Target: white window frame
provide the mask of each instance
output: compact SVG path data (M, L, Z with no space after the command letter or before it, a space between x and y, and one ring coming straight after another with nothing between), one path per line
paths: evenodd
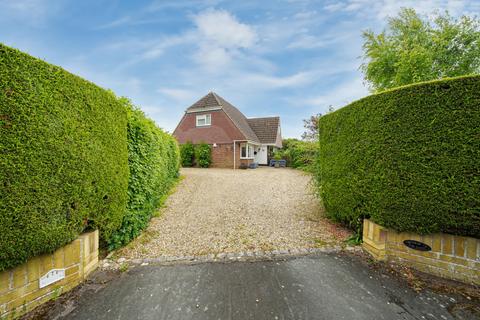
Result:
M240 146L240 159L254 159L254 147L252 144L246 143L241 143ZM246 156L242 156L243 147L244 148L246 148Z
M202 115L197 115L196 118L196 125L197 127L201 127L210 126L211 124L211 114L204 114ZM204 120L204 124L199 124L199 121L203 120Z

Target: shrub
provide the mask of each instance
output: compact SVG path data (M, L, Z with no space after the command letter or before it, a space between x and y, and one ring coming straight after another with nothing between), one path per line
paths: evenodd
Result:
M210 166L211 162L211 154L212 150L210 145L205 143L202 143L195 146L195 159L198 165L199 166L203 168L207 168Z
M0 254L0 271L24 262L29 258L42 253L51 252L74 239L86 228L99 228L103 242L108 240L114 230L120 226L126 206L128 174L126 111L113 94L62 69L0 44Z
M109 243L109 249L114 249L126 244L139 235L147 226L154 212L165 198L178 176L179 168L179 153L176 141L172 136L162 131L153 121L146 117L142 111L135 107L126 99L121 99L128 111L128 161L130 172L128 187L128 200L125 214L120 228L114 232Z
M209 144L205 143L200 143L195 146L195 160L200 167L204 168L208 168L212 162L212 148Z
M181 163L183 167L191 167L194 165L194 161L195 151L194 146L191 142L187 141L186 143L181 145L180 147Z
M362 218L369 217L378 224L400 231L408 231L422 233L444 232L460 235L480 237L480 149L479 127L480 119L480 76L469 76L407 86L364 98L320 119L320 144L318 178L321 196L329 216L357 228L361 225Z
M283 147L282 151L283 155L283 158L287 160L287 165L294 168L297 168L308 171L313 171L316 161L318 149L318 142L308 141L303 141L296 139L284 139L283 142Z

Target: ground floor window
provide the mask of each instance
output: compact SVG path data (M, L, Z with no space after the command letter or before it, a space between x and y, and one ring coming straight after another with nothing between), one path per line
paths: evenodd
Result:
M240 146L241 150L240 151L240 158L243 159L253 159L254 157L254 146L248 143L242 143Z

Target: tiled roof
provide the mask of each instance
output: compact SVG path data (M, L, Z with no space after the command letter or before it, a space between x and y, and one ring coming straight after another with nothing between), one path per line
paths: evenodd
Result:
M261 142L257 136L250 126L246 118L238 109L218 95L212 92L210 92L205 96L188 108L186 112L200 112L204 110L209 110L209 108L219 107L223 109L235 125L242 133L245 137L246 140L250 140L256 142Z
M202 111L202 109L214 107L221 107L220 102L217 98L217 95L212 92L210 92L205 96L200 99L187 109L187 112L198 112Z
M259 139L261 143L266 144L274 144L276 143L278 131L280 123L280 119L277 115L277 117L272 117L254 118L246 119L249 125L255 133Z

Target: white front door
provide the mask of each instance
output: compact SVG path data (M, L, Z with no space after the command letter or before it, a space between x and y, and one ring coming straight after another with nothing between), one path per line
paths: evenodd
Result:
M266 145L262 145L260 146L255 146L255 150L256 152L254 161L261 165L266 165L268 164L267 155L268 152L267 151L268 147Z

